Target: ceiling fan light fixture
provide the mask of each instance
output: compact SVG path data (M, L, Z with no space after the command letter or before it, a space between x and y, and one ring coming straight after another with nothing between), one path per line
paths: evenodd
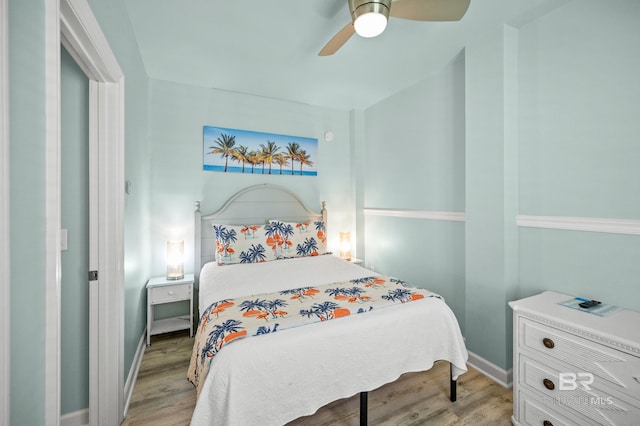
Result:
M354 25L356 33L362 37L369 38L375 37L381 34L387 26L387 19L382 14L374 12L370 12L361 15L355 20Z
M379 0L375 1L359 0L349 0L354 28L357 34L363 37L368 38L375 37L381 34L385 29L387 24L389 13L391 0Z

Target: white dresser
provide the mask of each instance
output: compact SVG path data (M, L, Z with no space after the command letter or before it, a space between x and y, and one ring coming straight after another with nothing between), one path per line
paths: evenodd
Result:
M514 402L513 425L557 426L566 425L640 425L640 312L624 310L602 317L558 304L573 299L573 296L552 292L545 292L538 295L509 303L514 312L514 359L513 364Z

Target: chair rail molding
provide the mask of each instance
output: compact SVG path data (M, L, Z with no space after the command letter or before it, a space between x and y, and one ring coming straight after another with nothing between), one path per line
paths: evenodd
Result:
M640 235L640 220L601 218L578 217L556 216L517 215L516 222L519 227L527 227L553 229L582 231L606 233L626 234L633 235Z
M430 210L393 209L383 208L364 208L363 211L366 216L382 216L433 220L450 221L465 222L465 212L436 211Z

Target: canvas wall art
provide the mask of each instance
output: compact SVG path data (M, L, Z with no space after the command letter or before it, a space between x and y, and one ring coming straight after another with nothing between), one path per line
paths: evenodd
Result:
M301 176L317 176L318 158L318 140L313 138L276 134L209 126L203 126L203 170L217 172Z

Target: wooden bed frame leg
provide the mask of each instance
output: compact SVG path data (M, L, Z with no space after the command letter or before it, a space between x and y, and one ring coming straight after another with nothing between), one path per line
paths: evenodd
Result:
M368 392L361 392L360 395L360 426L367 426L368 418L367 420L368 408Z
M450 400L451 402L455 402L457 398L457 384L456 380L453 379L453 364L450 364Z

